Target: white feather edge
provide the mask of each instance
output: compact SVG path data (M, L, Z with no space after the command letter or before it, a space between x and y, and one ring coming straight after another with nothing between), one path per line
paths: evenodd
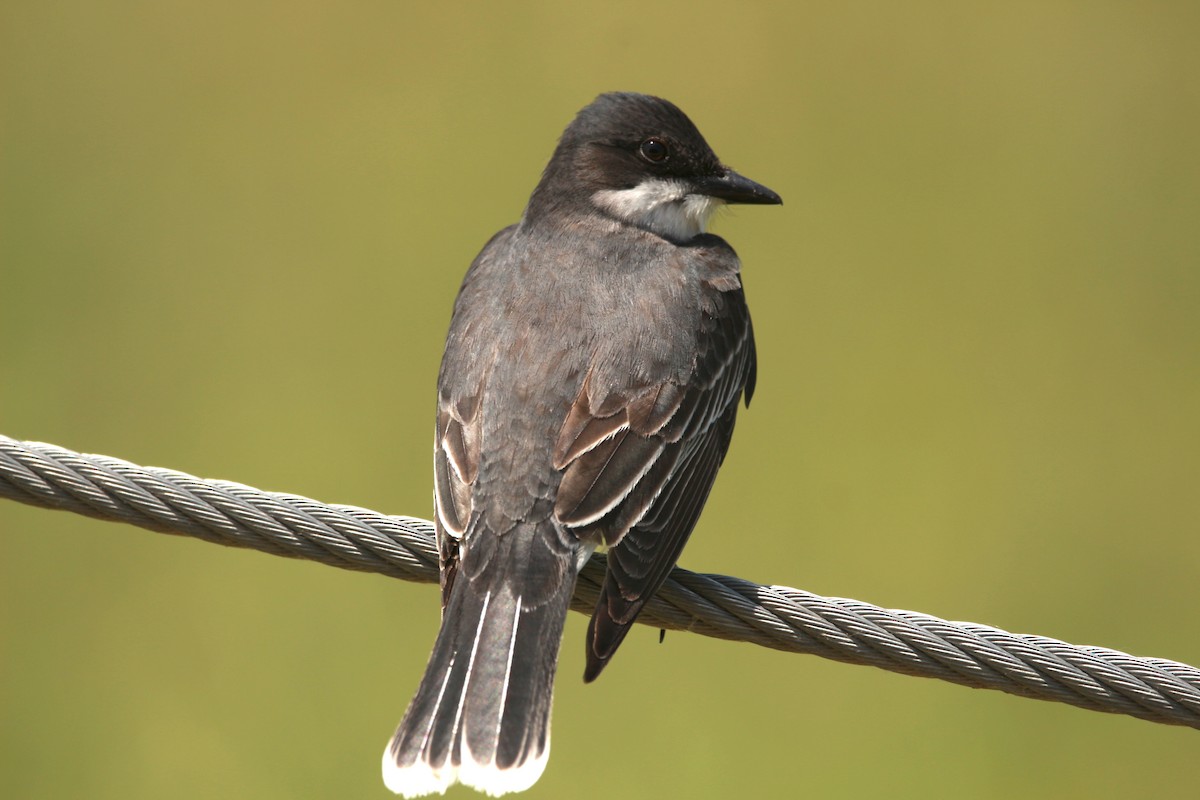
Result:
M659 442L659 446L653 458L647 460L639 472L628 481L620 493L604 506L593 513L581 519L573 520L566 527L572 528L585 526L595 522L609 513L628 497L631 492L654 465L665 449L665 445Z

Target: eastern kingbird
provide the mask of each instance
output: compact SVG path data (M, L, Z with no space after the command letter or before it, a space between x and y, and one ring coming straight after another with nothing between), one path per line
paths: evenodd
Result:
M704 232L709 216L724 203L779 204L779 195L723 166L692 122L674 105L657 97L611 92L585 107L565 130L519 222L494 235L471 265L456 300L439 376L434 465L437 540L441 563L442 624L420 687L383 755L383 778L390 790L409 797L443 791L457 781L495 796L528 788L540 777L548 757L551 699L559 645L577 575L596 547L608 547L607 576L587 631L585 681L594 681L615 652L640 611L670 572L695 525L728 447L740 397L749 402L755 381L755 347L735 252L723 239Z

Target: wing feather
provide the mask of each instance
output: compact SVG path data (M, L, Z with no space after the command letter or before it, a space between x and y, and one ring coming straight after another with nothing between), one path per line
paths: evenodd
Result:
M585 680L594 679L615 652L643 606L665 580L693 530L729 446L739 401L753 383L755 364L753 334L740 287L719 293L697 333L691 374L672 376L623 391L595 392L590 371L567 414L554 451L556 466L564 470L555 500L556 517L580 536L609 545L608 572L589 629Z
M471 488L478 475L480 460L480 422L478 393L474 392L454 402L442 397L439 402L435 440L434 463L434 493L443 608L448 604L449 594L458 570L458 543L465 533L470 520L473 506Z

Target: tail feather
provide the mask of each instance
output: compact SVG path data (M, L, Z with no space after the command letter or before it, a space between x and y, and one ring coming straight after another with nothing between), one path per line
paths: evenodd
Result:
M442 626L418 691L383 755L383 777L388 789L409 798L443 791L457 781L494 796L527 789L540 777L548 758L551 702L557 657L574 581L566 580L548 596L539 597L537 603L525 602L509 582L492 583L486 590L460 575L444 613Z

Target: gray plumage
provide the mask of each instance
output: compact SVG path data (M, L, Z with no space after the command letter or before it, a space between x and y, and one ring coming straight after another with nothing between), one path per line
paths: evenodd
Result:
M561 633L578 571L597 546L610 547L606 581L588 629L585 680L593 680L611 658L641 609L672 569L699 515L730 441L739 399L749 400L756 379L753 335L733 248L702 229L720 202L779 203L779 196L723 167L689 119L665 100L636 94L607 94L582 110L565 132L520 222L495 235L472 264L456 301L439 378L435 454L436 521L442 568L443 623L424 678L384 757L385 782L407 797L442 790L457 780L494 795L526 788L540 776L548 752L551 697Z

